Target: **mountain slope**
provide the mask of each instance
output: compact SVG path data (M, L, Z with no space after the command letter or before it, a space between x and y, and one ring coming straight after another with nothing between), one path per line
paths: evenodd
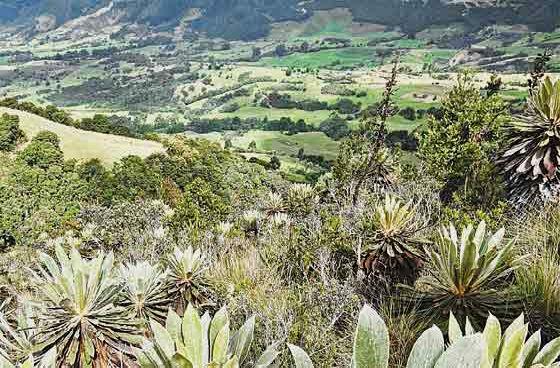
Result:
M99 158L104 164L110 164L128 155L137 155L141 157L146 157L153 153L164 151L162 144L156 142L136 139L87 131L82 130L56 123L33 114L16 110L0 107L0 114L7 113L20 116L20 126L25 132L29 140L40 131L47 130L57 134L61 142L61 147L67 159L71 159L85 160L93 158Z
M37 32L44 32L59 26L68 21L88 15L102 8L110 6L111 11L106 15L125 24L137 23L155 27L176 26L186 14L195 10L198 16L191 20L189 25L192 30L204 33L211 37L217 37L233 40L250 40L266 36L270 31L272 23L289 20L300 21L310 16L313 10L325 10L341 7L350 9L355 19L360 21L399 27L406 33L411 35L432 25L444 25L456 22L462 22L475 30L488 25L496 24L526 24L533 29L541 31L550 31L560 25L560 7L557 0L351 0L318 0L310 1L288 0L23 0L0 0L0 23L26 24Z
M560 25L560 7L557 0L367 0L316 0L311 4L314 9L329 9L337 6L350 8L355 18L362 21L401 27L407 33L415 33L431 25L444 25L456 22L461 22L475 29L494 24L525 24L536 30L543 31L551 31Z
M63 23L94 11L98 8L106 5L110 1L106 0L0 0L0 22L8 22L35 26L39 23L44 22L48 19L49 25L48 29L41 29L40 23L38 31L51 29Z
M112 0L0 0L0 9L5 16L0 16L0 23L5 23L25 25L32 28L37 32L45 32L77 18L89 15L102 8L110 6L111 11L106 16L118 19L125 24L136 23L157 27L167 25L176 25L189 10L198 9L201 16L192 22L192 30L206 33L212 37L220 37L228 39L253 39L267 35L270 30L270 23L287 19L298 20L306 17L306 13L299 5L299 0Z

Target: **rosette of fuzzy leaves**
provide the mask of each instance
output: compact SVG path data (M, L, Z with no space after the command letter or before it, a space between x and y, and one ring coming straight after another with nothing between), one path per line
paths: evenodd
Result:
M528 108L526 112L518 116L506 126L507 140L507 149L499 160L508 183L511 195L521 200L531 199L538 195L542 186L548 187L557 181L558 168L560 164L560 80L554 83L548 76L539 86L538 90L527 99Z
M133 315L125 308L117 306L122 290L122 285L115 277L113 253L101 253L91 260L84 260L76 249L72 249L68 256L61 246L56 246L56 260L44 253L39 254L41 265L35 276L38 282L41 299L39 318L41 322L35 340L38 350L38 354L42 355L53 349L57 351L57 365L66 365L83 367L120 365L127 360L127 354L131 353L130 344L139 341L138 336L139 330Z
M363 238L363 243L361 251L361 261L360 266L369 274L375 274L380 277L398 282L413 282L416 278L424 260L423 242L418 239L417 234L419 230L414 218L414 210L409 203L403 203L393 196L387 195L383 203L379 204L373 211L363 216L361 223Z

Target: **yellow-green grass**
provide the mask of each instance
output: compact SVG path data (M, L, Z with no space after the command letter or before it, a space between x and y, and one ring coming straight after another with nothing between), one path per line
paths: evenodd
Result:
M220 132L213 132L201 134L202 133L191 132L189 131L182 134L190 138L195 139L205 139L214 142L219 143L223 145L225 140L224 138L224 134Z
M271 57L263 58L260 62L264 65L279 67L306 68L345 67L359 65L366 65L370 67L376 65L375 49L371 48L351 47L350 48L326 50L308 53L299 53L293 54L283 57Z
M306 22L302 31L302 36L351 36L352 16L351 12L347 9L338 8L330 11L318 11Z
M332 112L329 110L306 111L295 109L287 109L267 108L256 106L251 106L245 103L240 99L235 99L242 107L237 111L230 113L213 112L207 115L211 118L229 118L238 117L242 119L251 118L266 118L270 120L277 120L283 117L288 117L295 121L302 119L308 124L318 127L320 123L329 118ZM427 101L414 99L406 87L402 92L398 92L395 99L397 104L400 108L409 107L426 110L431 107L439 105L439 101ZM410 121L405 119L400 116L390 118L388 126L389 130L413 130L419 125L423 123L423 120ZM382 91L369 90L367 96L362 98L351 97L352 100L361 102L364 107L378 101ZM329 96L317 95L310 98L316 98L322 101L327 101L332 104L342 97L336 96ZM300 93L291 93L295 101L311 97L306 92ZM418 90L420 94L429 92L430 91L420 88ZM349 123L353 127L359 122L355 120Z
M411 49L399 60L403 63L410 64L418 64L420 65L438 62L448 62L457 52L457 50L451 49ZM389 57L388 61L392 60Z
M280 160L282 164L281 167L281 171L289 172L296 170L312 171L309 166L309 165L301 161L294 157L280 156ZM254 152L244 152L240 154L248 159L254 157L260 159L264 161L269 161L273 154L262 153Z
M268 131L252 130L243 134L239 134L232 132L216 132L201 134L190 132L182 133L192 138L198 138L205 139L223 144L226 138L231 139L232 145L243 150L247 150L251 142L255 141L258 150L261 154L270 153L276 153L284 157L296 155L301 147L306 154L317 155L323 156L327 159L333 159L337 156L339 143L333 140L321 132L313 132L301 133L293 135L287 135L277 131Z
M264 131L260 131L252 130L240 137L235 137L232 141L233 145L239 147L247 149L251 142L255 141L258 150L271 151L283 155L296 155L301 147L306 154L317 155L323 156L326 159L333 159L337 157L339 143L331 139L321 132L317 132L301 133L293 135L285 135L280 132Z
M389 118L388 122L387 127L389 131L397 131L402 130L407 131L411 131L415 129L424 123L426 119L417 119L413 121L405 119L405 118L399 115L396 115L390 118Z
M327 110L313 111L307 111L295 109L285 109L267 108L255 106L243 106L237 111L230 113L213 113L208 116L212 118L223 118L230 117L228 118L238 117L242 119L251 118L259 118L261 119L266 118L270 120L278 120L283 117L289 117L295 121L302 119L308 124L316 126L329 117L331 112Z
M295 181L306 182L305 174L312 174L317 172L317 168L310 164L293 157L285 156L279 156L281 164L279 171L289 175L291 181ZM261 153L246 152L241 154L243 156L247 159L254 157L265 162L269 162L273 155Z
M61 82L61 87L66 87L80 85L86 81L92 78L104 78L109 76L109 73L103 70L103 66L94 62L85 62L80 65L80 67L63 78Z
M53 122L33 114L16 110L4 108L0 108L0 114L5 113L19 116L20 120L20 126L25 132L29 140L41 131L50 131L58 135L60 139L62 149L67 159L88 160L88 159L97 158L107 165L109 165L128 155L136 155L142 157L146 157L154 153L165 150L160 143L150 141L86 131L67 126Z
M64 109L70 114L73 119L78 119L91 118L97 114L111 115L124 116L128 116L129 112L121 110L114 110L106 108L97 108L86 106L73 106Z
M286 136L278 132L251 131L242 136L232 132L225 132L221 133L217 132L202 134L191 132L182 133L190 138L205 139L218 143L223 146L226 137L231 138L233 146L244 151L248 149L250 142L254 140L257 145L257 152L240 152L247 159L254 157L266 162L270 161L272 155L277 155L281 162L280 171L290 176L290 180L305 182L306 180L305 174L317 173L318 168L314 165L290 156L297 152L298 148L294 151L294 144L309 149L305 153L315 152L316 155L321 150L321 146L312 146L325 140L326 136L321 137L321 133L307 133L299 134L298 137L292 136ZM285 142L279 145L273 146L270 140L285 139L284 137L290 138L294 137L293 141L286 145ZM335 158L338 148L333 148L334 156L329 158ZM303 145L298 142L305 141ZM327 145L333 145L330 141Z
M500 93L504 99L509 100L520 99L524 99L528 97L528 91L526 90L521 90L512 89L508 90L505 90L500 92Z
M421 119L417 119L413 121L407 119L402 116L397 114L397 115L390 117L387 122L387 129L390 131L408 131L410 132L423 125L427 120L426 116ZM361 122L357 120L352 120L354 121L349 122L349 127L353 130L358 129L361 123Z
M53 56L58 53L62 53L68 50L72 50L77 51L86 50L90 51L109 48L110 47L119 47L127 44L116 40L112 40L108 38L98 39L94 42L86 39L76 40L78 41L68 40L42 43L37 40L13 47L13 50L22 51L31 51L34 55L42 57L48 57Z
M351 38L355 41L359 39L368 40L390 35L400 35L395 32L385 32L386 27L378 24L355 21L350 9L340 7L328 10L316 10L310 18L301 22L290 21L274 23L272 26L271 39L282 40L293 40L297 41L304 39L311 41L327 37L338 37Z

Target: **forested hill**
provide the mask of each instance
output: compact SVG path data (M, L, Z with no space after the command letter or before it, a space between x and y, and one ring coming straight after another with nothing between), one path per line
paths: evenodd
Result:
M212 37L247 40L262 37L268 34L272 22L287 20L299 20L307 17L307 13L297 0L133 0L0 0L0 23L15 25L31 28L36 32L42 29L50 30L70 20L96 12L104 8L109 10L104 13L113 20L124 23L137 23L155 27L173 27L187 17L193 30L206 33Z
M106 9L105 15L115 22L144 24L154 27L172 27L186 20L193 31L205 33L210 36L231 39L251 40L268 35L272 23L287 20L301 21L311 15L313 11L342 7L351 9L356 20L398 27L411 35L434 24L447 24L462 22L474 29L493 24L525 24L534 30L549 31L560 25L560 8L556 0L475 0L471 1L429 0L322 0L309 1L289 0L86 0L0 0L0 23L14 25L36 32L51 30L71 20Z
M346 7L351 9L354 16L357 20L401 27L406 32L417 32L432 25L461 22L476 29L480 27L497 23L512 24L526 24L535 30L544 31L551 31L560 24L560 7L557 0L474 0L470 1L432 0L371 0L367 1L359 0L318 0L312 3L314 9L330 9L334 7Z

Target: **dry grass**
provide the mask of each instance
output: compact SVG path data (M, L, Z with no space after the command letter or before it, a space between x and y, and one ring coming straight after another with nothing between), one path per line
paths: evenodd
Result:
M141 157L146 157L158 151L163 151L163 146L159 143L155 142L93 132L78 129L53 122L33 114L16 110L5 108L0 108L0 114L5 113L20 116L20 125L27 135L29 140L39 132L45 130L51 131L59 136L61 143L61 147L67 159L88 160L86 159L98 158L105 164L109 165L128 155L137 155Z
M539 205L530 208L525 216L521 215L517 216L512 224L521 254L527 255L526 264L516 270L517 289L523 299L527 301L533 314L540 314L545 319L556 318L560 313L560 203L550 203L543 206Z
M406 302L402 302L396 299L389 298L381 304L379 312L386 324L389 332L391 346L390 367L406 367L407 359L415 342L424 330L425 331L430 325L431 321L420 316L415 310L413 305L406 305Z

